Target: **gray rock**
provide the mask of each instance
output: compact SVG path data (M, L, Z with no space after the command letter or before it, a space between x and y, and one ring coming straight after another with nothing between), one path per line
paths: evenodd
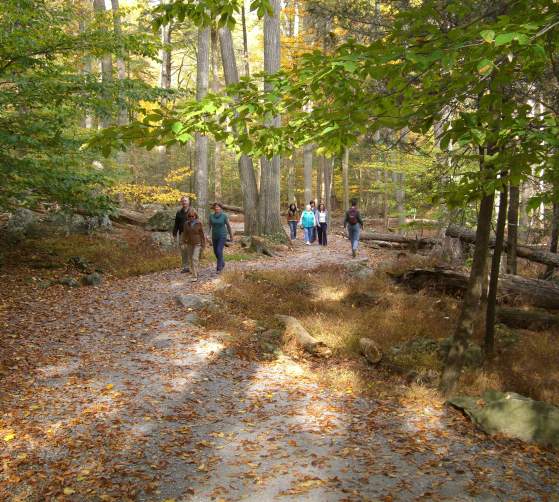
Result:
M212 301L211 295L205 295L189 294L187 295L181 294L175 296L175 300L176 300L178 304L184 307L192 309L200 309L206 307L210 305Z
M24 237L28 235L31 230L35 230L38 224L38 216L32 211L25 208L18 208L9 218L7 223L6 230L7 234L11 237Z
M470 343L464 353L464 362L465 366L472 368L478 367L483 364L483 352L480 346L474 343ZM449 351L453 341L453 337L451 336L441 341L439 345L440 345L439 352L443 359L445 359Z
M92 286L96 286L102 283L102 277L99 273L95 272L94 272L85 276L84 276L82 280L85 285Z
M197 325L200 323L200 319L198 315L196 313L192 312L186 315L184 319L185 319L186 322L193 325Z
M80 285L78 281L71 277L67 276L62 278L57 282L60 284L65 285L71 287L79 287Z
M162 249L167 251L173 249L175 246L175 242L173 237L171 233L167 232L151 232L150 235L151 240L158 246Z
M166 232L170 232L173 230L176 212L174 209L165 209L167 210L157 211L148 221L146 227L149 230L153 231Z
M533 441L545 445L559 447L559 408L541 401L536 401L524 396L511 392L504 393L495 391L488 391L483 396L482 400L476 397L462 396L451 398L448 402L452 405L461 409L483 430L489 434L501 434L526 441Z

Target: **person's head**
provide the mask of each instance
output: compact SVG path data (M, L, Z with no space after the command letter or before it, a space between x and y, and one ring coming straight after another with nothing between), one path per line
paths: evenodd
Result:
M190 201L188 197L186 196L182 196L180 200L180 205L185 209L187 209L189 207L190 203Z
M309 203L306 207L306 211L311 211L311 206Z
M324 211L326 210L325 204L321 202L318 207L318 210L323 212Z
M289 210L291 211L295 211L297 209L296 204L292 203L289 206Z
M214 209L215 214L219 214L222 212L223 208L221 204L216 202L212 205L213 211Z
M190 208L187 213L187 220L194 220L198 218L198 215L195 209L194 208Z
M352 199L351 201L351 205L352 207L356 207L357 205L357 199Z
M312 208L316 207L315 206L315 201L313 200L312 199L309 203L309 204L311 207Z

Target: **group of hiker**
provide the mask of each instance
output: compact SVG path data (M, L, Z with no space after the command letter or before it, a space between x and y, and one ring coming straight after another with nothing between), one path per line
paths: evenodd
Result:
M204 231L204 227L195 208L191 206L189 197L183 196L180 201L181 207L176 214L172 235L179 240L182 262L182 273L191 273L193 282L198 281L199 263L205 249L207 240ZM312 199L301 213L295 203L290 203L287 214L287 222L289 227L291 240L296 240L298 227L303 229L305 244L309 246L318 240L319 246L327 246L328 238L329 212L322 200L318 205ZM213 211L208 218L209 232L216 261L216 269L219 274L225 266L224 255L224 248L228 239L233 242L233 232L227 215L223 210L223 206L217 202L212 205ZM357 207L357 202L354 198L345 214L344 225L351 243L352 256L356 257L359 243L360 233L363 227L363 221Z
M296 204L292 203L289 207L287 217L291 240L297 239L297 227L303 228L305 244L310 246L318 239L319 246L327 246L328 239L327 239L329 219L329 215L328 210L322 201L316 206L315 200L311 200L300 214ZM343 225L347 232L351 244L352 256L355 257L357 253L361 231L363 227L363 221L357 207L357 199L351 200L351 207L346 211Z
M206 245L206 239L202 222L199 220L197 211L191 206L189 198L185 196L180 199L181 208L176 213L173 231L173 237L179 239L182 262L182 273L191 273L193 282L198 281L199 263ZM233 242L233 232L227 215L223 210L223 206L219 203L215 203L211 206L213 211L208 220L209 232L215 257L218 274L222 271L225 265L224 256L224 249L228 236Z

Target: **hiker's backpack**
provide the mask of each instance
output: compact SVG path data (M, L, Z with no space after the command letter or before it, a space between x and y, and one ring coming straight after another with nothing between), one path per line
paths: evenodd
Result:
M354 225L358 223L358 212L356 208L350 208L348 211L348 223L352 225Z

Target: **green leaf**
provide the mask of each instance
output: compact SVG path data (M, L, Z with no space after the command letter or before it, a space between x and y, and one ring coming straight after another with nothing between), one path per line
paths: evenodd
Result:
M495 32L492 30L484 30L480 32L480 36L482 37L485 42L490 43L495 39Z
M478 72L483 75L491 71L493 67L493 63L490 59L485 58L478 62L477 67Z
M495 39L495 46L498 47L500 46L509 44L515 39L516 33L512 32L508 33L506 33L498 35Z

